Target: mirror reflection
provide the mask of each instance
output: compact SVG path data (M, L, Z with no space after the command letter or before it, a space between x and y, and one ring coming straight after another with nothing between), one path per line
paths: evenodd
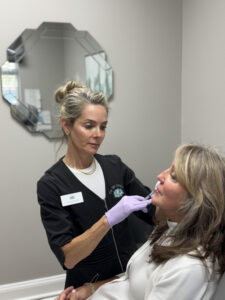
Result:
M59 138L63 136L62 131L57 118L59 107L53 98L54 92L57 88L68 80L74 79L82 84L86 84L90 89L101 91L109 101L113 93L113 86L112 69L106 61L106 55L104 51L97 41L86 31L78 31L69 23L55 23L43 22L36 30L32 29L27 29L11 44L7 50L7 60L1 67L1 82L3 99L9 102L12 116L31 132L38 132L42 133L49 138Z

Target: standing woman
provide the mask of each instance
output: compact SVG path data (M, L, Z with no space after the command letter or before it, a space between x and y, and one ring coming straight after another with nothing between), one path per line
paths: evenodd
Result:
M55 96L56 101L61 104L60 117L60 123L67 139L68 145L66 155L50 168L38 182L37 190L43 224L45 228L50 246L63 268L67 270L66 287L72 285L76 287L97 280L104 280L124 271L129 258L136 249L136 245L133 237L129 230L127 216L134 211L136 215L151 224L155 210L154 206L150 205L151 201L143 198L151 191L141 183L135 176L134 172L124 164L118 156L97 154L98 149L103 141L107 124L108 106L104 97L100 92L95 92L84 86L80 86L75 81L71 81L57 90ZM139 196L124 196L126 195L141 195Z

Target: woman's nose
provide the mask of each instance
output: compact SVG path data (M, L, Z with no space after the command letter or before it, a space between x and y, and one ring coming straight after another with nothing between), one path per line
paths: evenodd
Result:
M157 178L160 182L161 183L163 183L165 179L165 177L169 169L167 169L165 170L158 175Z
M161 173L157 176L157 180L160 182L162 182L162 173Z
M95 130L95 134L94 134L96 137L100 137L101 135L101 131L99 127L96 127Z

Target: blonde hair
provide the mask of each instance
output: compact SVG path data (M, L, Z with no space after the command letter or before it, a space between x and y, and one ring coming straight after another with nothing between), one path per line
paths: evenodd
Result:
M219 265L219 271L222 273L225 269L225 176L225 158L212 148L201 145L186 144L181 146L176 150L173 163L173 166L177 181L184 186L188 193L187 197L182 203L179 211L183 217L181 221L177 226L172 238L172 243L168 246L162 246L161 241L161 237L167 228L166 224L160 224L150 239L152 244L155 243L153 247L152 256L152 260L160 263L178 255L188 253L195 250L195 254L191 255L201 259L204 263L207 257L211 257L213 262L218 261ZM154 242L160 239L160 244ZM201 245L202 252L198 251Z
M61 105L59 117L67 120L68 124L72 125L81 115L85 104L102 105L106 110L108 115L108 104L103 94L97 91L93 91L87 87L83 85L81 85L74 81L69 81L63 86L58 89L55 93L55 101Z

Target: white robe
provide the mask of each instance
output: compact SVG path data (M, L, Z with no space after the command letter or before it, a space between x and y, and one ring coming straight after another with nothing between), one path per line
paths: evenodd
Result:
M171 300L209 300L212 296L217 285L219 275L212 281L208 281L208 279L205 267L199 259L193 258L186 255L181 255L162 264L149 263L149 256L151 251L151 247L148 240L144 245L133 254L128 263L126 271L121 277L100 287L88 300ZM212 271L212 266L209 260L207 262L210 272ZM173 225L168 222L169 226L173 228Z

